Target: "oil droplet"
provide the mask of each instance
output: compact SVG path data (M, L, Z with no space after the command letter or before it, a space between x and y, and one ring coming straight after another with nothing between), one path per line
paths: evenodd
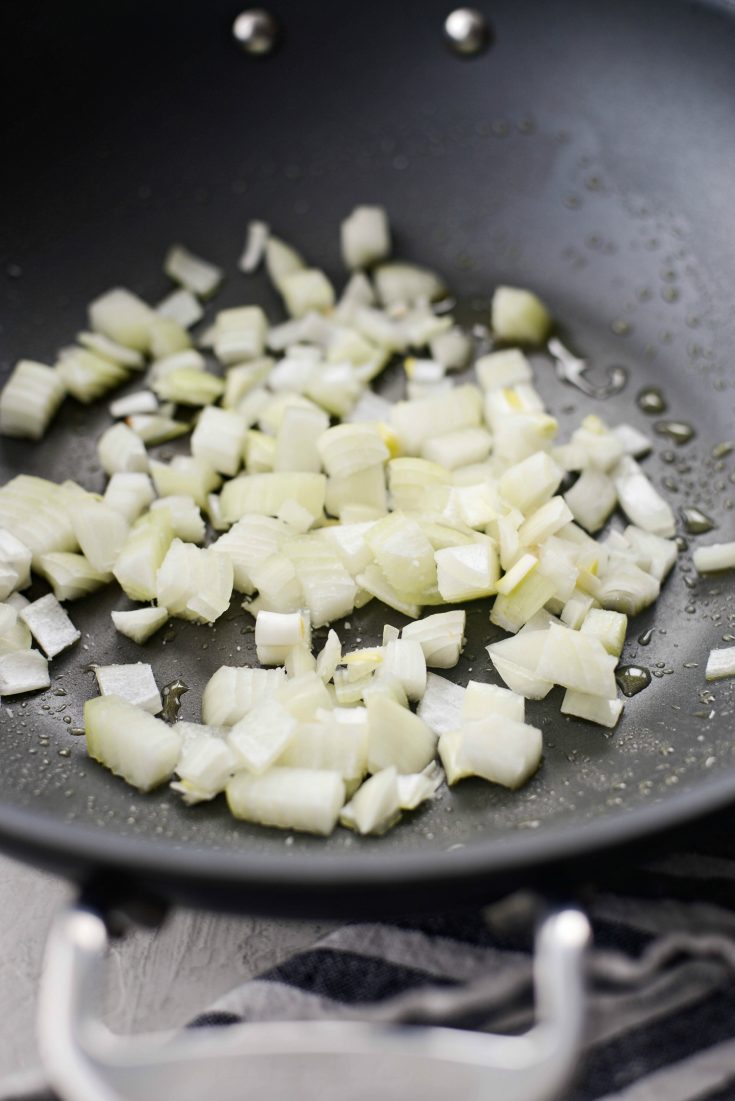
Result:
M72 736L84 736L85 732L84 728L76 727L72 727L69 732Z
M668 464L674 463L676 459L676 456L674 452L670 450L665 450L667 451L662 452L661 457L662 461Z
M649 387L641 390L637 397L637 403L642 412L650 415L654 415L662 413L666 411L668 407L665 399L661 391L658 387Z
M712 456L717 459L725 457L732 452L735 445L733 442L727 441L723 441L712 448Z
M654 628L649 628L638 637L638 642L641 646L645 646L649 645L653 636L654 632Z
M695 579L689 576L684 576L684 582L686 586L690 589L695 589L697 583Z
M695 435L695 430L691 425L685 422L673 421L659 421L654 424L654 431L660 435L666 436L671 439L678 447L690 441Z
M188 687L181 679L177 679L164 686L162 690L163 707L161 714L164 721L172 723L176 721L181 704L181 697L188 691Z
M683 663L683 668L689 669L698 668L699 663L690 661Z
M623 319L615 319L611 324L611 331L617 335L624 336L629 335L632 330L631 324L627 321Z
M68 748L59 749L58 754L61 757L67 758L71 756L71 750Z
M676 547L679 552L685 552L688 548L688 542L685 537L680 535L675 538Z
M651 681L651 673L647 668L635 665L620 666L615 674L617 683L626 697L633 697L647 687Z
M679 512L687 532L694 535L703 534L712 530L716 527L716 523L712 519L697 508L691 507L689 508L681 508Z
M58 687L54 690L53 695L61 697L65 697L67 694L66 690L62 687Z

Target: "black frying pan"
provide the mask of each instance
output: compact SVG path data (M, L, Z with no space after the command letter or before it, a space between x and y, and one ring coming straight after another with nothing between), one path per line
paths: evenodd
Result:
M286 35L279 53L256 62L238 50L229 31L239 7L231 2L51 2L3 3L0 21L9 91L3 101L2 370L22 355L49 361L84 323L86 302L110 285L123 283L155 302L168 288L159 266L167 245L179 239L232 272L215 307L258 300L276 317L279 306L263 275L246 280L234 271L246 221L260 216L341 281L337 224L356 202L384 202L395 226L398 253L440 269L460 298L463 322L483 321L496 282L533 286L549 304L573 347L601 366L624 364L632 378L617 399L597 405L556 381L548 357L534 356L539 389L566 427L588 409L652 430L634 402L644 384L661 384L673 416L692 421L699 435L680 450L661 437L646 469L677 504L698 506L716 518L720 538L735 536L735 455L713 460L711 448L734 434L733 295L735 280L735 12L730 4L619 0L493 0L484 5L495 39L485 56L462 62L441 41L448 2L299 3L281 0L276 11ZM142 797L86 758L81 738L71 736L94 685L86 661L139 660L140 650L115 634L108 615L119 595L105 592L72 608L85 646L55 660L52 689L0 709L0 840L6 849L79 878L102 873L207 904L307 913L444 904L483 894L638 839L728 803L735 795L732 685L724 682L703 698L705 656L730 631L735 588L728 578L684 584L690 556L684 552L655 609L633 624L626 652L662 675L632 701L614 735L560 716L557 692L527 710L545 732L545 760L539 775L518 794L467 781L383 839L358 839L340 830L327 842L243 825L231 819L221 801L187 811L166 790ZM159 636L145 647L161 685L180 675L190 686L180 717L197 720L201 688L217 665L255 657L246 619L236 605L212 630L175 624L176 641ZM2 479L23 470L103 488L93 444L107 414L67 404L43 444L0 443ZM474 606L459 677L495 677L483 648L494 636L484 606ZM398 617L369 607L351 619L353 640ZM651 625L655 633L645 649L635 639Z

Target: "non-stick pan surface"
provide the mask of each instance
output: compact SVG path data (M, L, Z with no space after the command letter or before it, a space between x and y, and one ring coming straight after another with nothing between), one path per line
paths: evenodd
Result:
M698 506L717 521L716 538L735 537L735 453L716 459L712 447L735 437L733 368L735 19L722 6L672 2L496 2L485 5L495 38L485 57L462 63L441 42L446 3L279 3L285 39L279 54L254 63L231 40L232 3L91 4L4 3L1 17L11 95L4 99L1 368L23 355L46 361L84 325L87 300L112 284L127 285L154 302L168 290L160 264L167 245L179 239L231 272L214 308L257 300L278 317L279 305L262 274L246 279L235 268L247 219L260 216L340 282L337 223L358 201L384 202L395 226L398 253L440 269L459 298L465 323L486 321L490 293L498 281L532 286L548 302L571 345L601 367L627 365L631 380L618 399L596 404L556 380L547 355L533 356L538 387L565 428L589 411L654 432L634 398L648 383L662 386L672 418L690 421L698 435L682 448L658 434L646 469L677 506ZM623 660L644 663L654 674L650 687L629 702L615 734L560 716L558 691L527 709L545 735L545 763L536 778L517 794L466 781L381 840L361 840L342 830L326 841L250 827L230 819L222 801L187 810L166 790L142 797L88 759L78 735L84 700L96 690L89 662L151 660L160 685L181 677L188 686L180 717L197 721L202 687L218 665L254 661L251 621L237 606L211 629L178 623L140 649L114 633L108 612L125 601L111 590L75 605L71 614L84 633L81 646L55 660L50 691L1 705L0 834L7 847L78 876L105 868L190 897L257 908L316 910L461 898L496 881L683 820L735 797L732 684L704 685L705 656L735 627L735 587L729 578L696 580L685 550L656 607L633 624ZM0 443L2 480L22 470L103 489L93 447L107 414L67 404L42 444ZM495 679L483 647L497 635L483 603L470 609L469 644L455 676ZM355 645L400 616L371 605L338 629ZM647 647L635 639L652 626Z

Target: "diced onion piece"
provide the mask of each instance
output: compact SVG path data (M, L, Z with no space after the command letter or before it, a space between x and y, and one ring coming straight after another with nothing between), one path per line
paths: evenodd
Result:
M156 318L155 312L137 296L124 288L114 288L94 300L89 307L89 320L91 328L118 343L138 351L147 351L150 343L150 325Z
M0 527L9 531L31 550L35 569L41 556L51 551L72 551L78 548L72 525L70 514L72 502L66 485L60 486L44 479L28 475L17 475L0 488Z
M554 580L546 575L539 569L534 569L509 593L499 593L494 602L490 616L490 622L512 633L517 631L557 593L557 586Z
M221 483L221 478L204 459L191 456L178 455L168 464L151 461L150 470L156 490L160 497L181 496L188 496L194 499L199 508L203 509L207 507L209 494L217 490Z
M31 549L10 531L0 528L0 600L4 600L16 590L26 588L30 583L30 571L32 556Z
M262 665L283 665L291 648L300 644L310 645L310 622L301 612L282 614L275 612L259 611L256 619L255 640L258 659Z
M232 365L247 360L252 360L262 356L265 348L267 321L263 310L257 306L248 306L222 310L217 315L215 321L214 352L218 359L225 365Z
M463 723L459 730L442 736L439 741L439 753L450 785L467 776L476 776L512 789L518 789L534 774L540 765L542 752L542 733L537 728L499 714L492 714L483 719Z
M218 400L223 394L225 385L222 379L205 371L191 368L178 368L153 381L152 388L161 399L186 405L199 406L209 405Z
M581 447L586 454L587 459L585 465L590 465L603 471L609 471L624 456L624 448L618 437L610 431L608 427L602 419L595 415L588 415L583 420L581 426L572 434L572 444L577 447Z
M616 694L614 670L617 663L616 658L608 653L597 637L572 630L564 626L552 624L548 630L540 660L537 667L537 673L542 678L583 693L614 700Z
M189 347L181 349L163 355L155 360L151 367L148 378L151 383L161 379L179 370L206 371L206 362L201 353Z
M492 444L492 438L485 428L479 427L458 430L437 436L425 441L422 446L421 456L450 470L474 463L484 462L490 452Z
M80 332L77 337L79 344L96 355L113 363L134 370L141 370L144 366L145 360L141 352L117 342L102 333L92 332Z
M401 801L396 768L388 767L374 775L363 784L342 811L340 818L342 824L364 835L371 834L383 834L397 823L401 815Z
M429 439L442 434L480 425L482 414L482 399L477 387L467 383L448 392L414 401L397 402L392 408L390 421L400 439L405 452L410 455L419 454L425 442Z
M305 268L304 260L297 251L275 236L270 235L266 244L265 259L266 267L269 277L276 288L280 291L286 278L290 275Z
M432 358L442 363L447 370L457 370L466 366L472 351L472 344L470 339L464 331L458 326L454 326L430 339L429 346Z
M612 609L630 616L637 615L657 599L660 591L660 586L658 580L632 563L622 564L604 573L596 590L596 598L603 608Z
M20 614L30 602L26 602L22 607L16 607L10 603L0 603L0 656L22 650L27 650L31 648L32 642L31 632L26 625L20 618Z
M275 553L259 563L250 567L248 573L253 586L258 590L259 595L258 600L261 608L269 613L298 613L305 603L304 592L295 566L291 559L282 553ZM259 659L264 664L282 664L282 661L265 660L265 655L271 651L263 650L264 657ZM307 641L308 631L302 641Z
M127 427L146 445L154 446L172 440L188 433L191 429L190 425L160 414L133 414L126 418Z
M310 613L313 626L320 627L349 614L354 608L357 586L334 550L325 541L318 541L304 536L295 538L284 544L283 551L293 562L304 593L305 603Z
M229 558L234 569L234 586L237 591L248 594L252 593L255 587L251 575L253 570L277 554L287 533L285 524L273 517L257 515L247 515L236 523L212 545L212 550Z
M462 700L461 713L462 726L467 722L480 720L490 715L498 715L520 723L525 722L525 697L508 689L492 684L470 680L467 686Z
M118 473L144 473L148 471L149 462L144 443L126 424L118 423L107 429L99 439L97 447L98 456L103 469L109 476Z
M140 663L119 664L104 666L95 666L94 669L100 693L104 696L113 696L154 715L162 711L162 701L150 664Z
M444 773L436 762L432 762L422 772L408 775L399 775L397 779L399 802L402 810L414 810L422 803L430 799L434 796L444 780Z
M346 781L360 781L365 774L367 765L368 726L365 708L355 707L318 712L316 722L299 725L290 743L277 761L280 766L336 771Z
M156 581L156 596L159 603L168 608L171 615L197 622L212 623L226 611L229 605L233 587L233 568L229 559L210 548L204 549L174 538L158 571Z
M496 670L507 686L515 692L529 699L544 699L553 686L551 680L545 680L536 672L546 641L546 629L530 631L523 629L515 636L490 645L487 649Z
M580 629L580 633L598 638L607 652L618 658L621 654L625 640L628 620L626 615L616 611L591 608L588 612Z
M425 303L441 297L445 292L444 282L439 276L425 267L415 264L395 261L379 265L373 273L376 293L379 301L384 307Z
M274 698L278 693L285 682L285 673L281 668L268 670L255 668L222 666L212 676L205 687L202 698L202 717L205 724L217 727L231 727L245 716L256 704L267 698Z
M30 649L20 649L0 656L0 697L20 694L49 687L50 683L47 660L40 652Z
M161 301L156 308L156 312L164 318L175 322L184 329L190 328L199 322L204 315L204 310L196 297L191 291L182 288L172 292Z
M561 713L575 716L611 729L615 727L623 711L623 702L618 699L605 699L570 689L566 689L561 706Z
M376 562L389 584L403 594L420 599L421 594L435 586L437 575L433 547L419 525L415 520L396 511L375 523L365 534L365 541L372 551Z
M443 600L450 603L482 598L494 592L499 576L499 566L497 550L492 541L488 541L441 549L434 553L437 569L437 584Z
M675 530L675 517L669 505L660 495L646 476L635 459L629 456L624 456L613 471L613 477L620 505L631 523L645 531L665 537L673 536Z
M258 775L266 771L281 755L295 734L297 722L293 715L277 699L265 698L255 704L251 710L231 728L228 737L228 742L236 757L239 768L246 768L249 772Z
M441 676L430 672L427 675L427 688L417 708L417 714L435 735L440 735L459 726L465 689Z
M612 431L622 445L624 453L632 456L637 459L642 457L651 451L652 445L651 440L643 433L633 426L628 424L621 424L614 427Z
M539 345L544 342L551 326L551 318L545 306L537 296L528 290L506 286L499 286L494 293L491 308L491 323L494 334L503 341L525 344Z
M475 363L475 368L480 384L485 391L491 391L515 386L520 383L532 382L533 376L530 364L524 354L518 349L507 349L479 357Z
M382 206L357 206L350 215L341 224L341 240L342 256L347 267L353 270L369 266L377 261L385 259L390 253L391 246L390 231L386 211Z
M670 540L630 525L625 529L624 536L628 543L638 552L646 557L649 561L647 570L660 584L672 569L677 557L678 550L674 540ZM693 556L696 558L696 549Z
M372 426L359 424L343 424L327 429L318 440L318 450L328 475L336 477L346 477L389 460L390 454L378 430Z
M21 611L20 617L28 627L41 648L50 660L79 640L81 633L74 625L65 610L53 594L48 594L29 604Z
M317 656L316 671L325 683L331 679L342 658L341 645L339 637L335 631L330 628L324 646Z
M182 794L185 804L190 805L209 800L225 789L227 783L237 768L236 756L225 741L215 736L204 736L194 739L184 745L175 770L181 780L171 783L172 788Z
M529 517L521 526L518 533L521 545L525 546L539 544L544 542L571 521L573 517L572 512L563 497L555 496L537 509Z
M496 460L512 464L521 462L539 452L548 451L558 431L558 422L552 417L543 413L531 413L507 416L491 426L494 433L493 453Z
M373 773L394 765L399 773L419 772L433 760L436 747L436 737L423 720L393 700L381 695L370 695L367 702L369 731L368 746L368 770Z
M335 298L334 289L322 270L310 268L304 268L292 272L283 278L279 287L289 314L299 319L311 311L326 311L334 305Z
M710 651L706 665L705 676L707 681L711 681L735 675L735 646L726 648L714 649Z
M110 403L109 408L110 415L116 419L122 419L130 415L156 413L159 407L158 398L150 391L142 389Z
M408 599L404 599L401 594L390 585L377 563L372 563L356 576L355 580L360 587L390 607L413 619L418 619L421 609L419 605Z
M217 289L223 278L223 272L219 267L196 256L183 246L175 245L168 251L164 261L164 271L173 280L200 298L210 297Z
M56 597L60 601L76 600L85 596L112 580L112 573L96 570L84 555L67 552L51 552L40 557L36 569L50 584Z
M428 667L447 669L454 667L457 663L465 641L464 637L466 614L463 609L430 615L405 626L402 632L403 639L415 641L420 644Z
M205 534L205 524L199 508L191 496L184 495L173 495L160 498L152 503L151 512L166 511L170 519L173 535L185 542L200 544L204 542Z
M299 644L291 648L286 658L285 665L286 672L290 681L302 677L308 673L314 673L316 670L316 660L314 656L305 644Z
M419 701L426 690L426 680L427 676L426 661L420 642L405 637L388 642L385 648L382 666L382 671L389 676L394 676L402 686L408 700Z
M171 726L147 712L116 696L108 695L94 698L85 702L84 719L87 750L89 755L133 786L144 792L150 791L170 777L178 761L181 745L181 735Z
M63 350L56 365L57 374L67 392L79 401L86 404L95 400L108 391L124 383L129 377L128 369L83 348L73 347Z
M138 644L143 644L169 620L169 611L164 607L144 607L138 609L123 611L111 611L111 617L116 630Z
M329 712L332 708L332 696L322 680L316 673L313 667L296 676L291 676L279 692L278 700L298 722L310 722L315 720L318 713Z
M142 516L131 529L113 567L112 572L126 595L133 600L146 601L155 599L157 594L157 573L173 539L173 532L169 513L162 511Z
M40 439L44 434L66 393L65 385L60 374L55 369L31 360L21 360L15 366L0 393L0 435Z
M561 621L567 626L576 630L580 629L588 613L597 605L594 597L576 588L572 595L565 603L560 615Z
M731 569L735 569L735 542L728 543L718 543L697 547L694 551L692 557L693 563L699 574Z
M105 504L91 500L87 503L81 503L73 510L72 519L76 536L82 551L94 569L101 573L106 573L112 570L127 539L129 528L127 519L117 511Z
M205 461L216 471L232 477L236 474L241 464L243 448L247 431L245 423L237 413L213 407L203 409L191 438L191 454Z
M614 483L606 474L597 469L591 467L583 471L573 487L563 495L576 521L588 531L594 533L602 528L617 504L617 495Z
M343 524L351 523L346 517L345 511L358 509L369 510L373 516L386 514L387 508L385 470L382 462L376 465L347 476L329 478L326 489L325 502L326 511L333 515L339 516ZM397 509L398 504L394 501Z
M508 503L526 514L538 508L553 496L561 482L564 473L553 460L544 452L537 452L506 470L499 481L499 490Z
M296 406L291 406L285 410L282 421L277 433L274 466L274 471L298 471L319 473L322 465L318 447L318 441L329 427L329 417L322 409Z
M191 346L191 339L185 328L173 319L158 316L151 324L150 331L150 355L156 362L192 351Z
M268 376L274 365L274 361L268 357L263 357L252 361L232 367L227 372L225 379L225 389L222 401L223 408L237 410L246 422L247 426L251 427L257 420L261 410L257 409L250 410L247 404L243 409L243 402L250 395L254 394L259 386ZM259 390L263 406L268 400L265 391Z
M258 777L242 771L229 781L226 791L229 808L234 817L270 826L324 835L330 834L336 825L345 795L345 784L338 772L277 767Z
M264 257L269 236L269 225L261 220L253 220L248 223L245 244L242 253L238 262L238 266L241 271L247 274L254 272L258 267Z
M285 502L293 498L316 518L322 514L326 491L325 475L306 472L280 472L241 475L226 483L221 494L223 520L232 523L251 513L275 517Z

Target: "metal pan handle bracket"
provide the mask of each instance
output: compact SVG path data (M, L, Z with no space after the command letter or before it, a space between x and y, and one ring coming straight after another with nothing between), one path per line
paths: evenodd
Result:
M289 1021L238 1025L128 1037L113 1035L92 1013L98 968L108 949L108 932L100 912L80 903L60 913L49 936L40 993L38 1022L41 1057L49 1083L65 1101L156 1101L166 1098L190 1101L216 1096L219 1101L290 1101L307 1093L324 1101L404 1101L408 1097L464 1101L547 1101L561 1092L577 1065L585 1024L584 956L589 937L588 920L575 908L560 909L547 916L537 931L534 976L537 1023L523 1035L502 1036L442 1027L389 1026L359 1022Z

